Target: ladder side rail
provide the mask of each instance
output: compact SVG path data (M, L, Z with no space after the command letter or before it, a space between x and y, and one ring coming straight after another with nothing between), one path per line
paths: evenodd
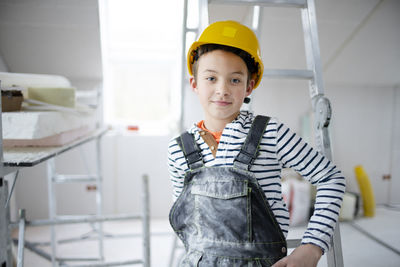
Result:
M252 23L251 27L253 31L254 31L258 39L261 35L261 28L263 20L263 7L259 6L260 5L255 5L254 7L253 5L252 19ZM245 110L252 111L252 103L251 98L252 100L252 94L246 97L250 99L250 102L246 103L243 104L243 107Z
M19 220L19 225L18 244L17 263L17 267L23 267L24 265L24 255L25 235L25 211L26 210L22 209L20 210L19 211L19 215L20 219Z
M313 72L313 77L310 81L310 95L313 99L315 96L324 92L323 87L321 70L320 57L320 52L318 44L318 36L316 26L316 22L315 11L310 13L310 6L301 9L302 21L303 28L304 34L304 38L306 58L307 68ZM315 27L311 27L314 23Z
M313 72L313 77L309 82L310 91L309 91L312 103L312 107L315 115L316 115L315 126L314 126L317 149L325 155L330 161L332 157L328 128L331 116L331 109L329 101L324 95L324 89L322 77L322 68L320 54L319 43L315 11L315 5L313 0L308 0L309 5L301 10L304 35L305 48L307 64L308 69Z
M256 6L253 6L252 18L253 16L252 24L251 26L257 37L259 39L261 35L261 29L263 18L263 7L259 6L260 5L255 5Z
M144 267L150 267L151 265L150 248L150 208L149 187L149 178L147 174L145 174L142 178L142 194L143 210L142 214L143 234L143 262Z
M185 96L186 68L185 70L186 62L186 44L187 32L192 31L192 29L188 29L187 25L188 9L188 0L184 0L183 16L182 25L182 39L181 60L181 84L180 105L180 118L178 128L179 132L182 132L184 127L184 101Z
M188 12L188 0L184 0L182 27L182 38L181 61L181 92L180 97L181 95L180 106L180 118L178 128L179 132L183 132L184 128L184 112L183 114L184 106L184 101L186 92L185 87L186 89L186 76L187 78L186 69L186 43L187 33L192 32L196 33L196 39L200 35L201 31L207 27L209 22L208 13L208 4L209 0L198 0L199 16L199 24L197 28L190 28L187 26Z
M318 34L316 21L315 6L314 0L307 0L307 7L302 9L302 17L307 63L308 68L313 70L314 74L314 78L310 82L310 95L312 99L313 111L316 116L315 129L317 149L325 155L330 161L332 158L332 154L330 142L330 138L328 128L331 115L331 109L329 101L324 95L324 91L322 79L322 68L320 54ZM327 262L329 267L343 267L343 258L340 235L339 223L337 223L331 242L331 248L327 253Z
M317 150L323 153L330 161L332 157L330 150L329 138L323 138L325 137L329 137L326 127L321 127L321 124L326 125L326 123L321 121L323 119L321 115L330 115L330 110L329 101L324 96L321 68L320 52L318 44L318 36L316 24L315 7L312 1L309 1L310 5L301 9L305 48L306 56L307 68L313 72L313 77L309 82L309 93L311 98L311 102L314 114L316 115L314 128ZM327 105L325 107L321 104Z
M197 40L197 38L201 33L209 24L208 4L208 0L199 0L198 5L199 3L199 19L198 32L196 38Z
M338 223L334 231L334 233L332 239L332 245L331 249L327 252L327 259L328 267L343 267L344 265L342 250L341 243L341 241L340 228Z
M49 219L51 220L55 220L56 218L56 201L55 196L53 179L56 174L55 173L55 160L56 159L52 158L47 161L47 165L48 199L48 207ZM57 243L56 236L55 225L51 225L50 228L51 250L51 260L52 266L56 267L56 263Z
M95 146L96 152L95 150L96 158L96 187L97 185L96 192L96 215L100 218L103 214L102 210L103 208L103 180L101 166L102 166L101 157L101 142L102 136L98 136L96 139ZM97 230L99 246L98 248L99 250L99 255L102 262L104 261L104 241L103 222L98 222L96 223L98 228Z

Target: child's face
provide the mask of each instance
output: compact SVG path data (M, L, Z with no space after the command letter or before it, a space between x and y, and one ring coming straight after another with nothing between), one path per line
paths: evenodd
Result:
M222 122L226 124L232 121L239 113L245 97L251 94L254 84L254 79L247 84L248 76L248 71L245 62L238 56L232 53L221 50L214 50L203 55L199 58L197 75L196 79L191 77L190 82L192 89L198 96L205 114L205 123L209 122L213 124Z

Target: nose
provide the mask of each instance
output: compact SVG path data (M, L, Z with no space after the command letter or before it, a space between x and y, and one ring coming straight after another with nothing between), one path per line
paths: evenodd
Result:
M224 81L220 81L217 86L216 91L217 94L223 96L229 95L230 90L227 82Z

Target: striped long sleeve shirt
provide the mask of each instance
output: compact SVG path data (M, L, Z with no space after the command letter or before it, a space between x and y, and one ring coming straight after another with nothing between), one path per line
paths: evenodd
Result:
M271 118L264 132L259 148L259 154L251 166L250 170L256 177L265 194L271 208L285 236L287 236L289 228L289 213L282 196L281 189L281 169L286 168L292 168L317 188L315 208L302 239L303 244L311 243L320 247L324 251L329 250L330 240L337 222L345 188L345 179L339 170L323 155L306 143L286 126L275 118ZM233 166L233 162L245 140L255 117L252 113L243 110L234 121L226 125L223 131L215 158L208 146L200 136L200 129L195 125L187 131L195 135L195 139L201 150L205 166ZM174 138L169 142L168 153L168 166L173 188L173 195L174 201L178 198L183 188L184 176L189 169L183 153Z

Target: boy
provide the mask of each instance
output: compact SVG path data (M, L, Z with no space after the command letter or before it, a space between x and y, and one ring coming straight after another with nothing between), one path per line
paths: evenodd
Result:
M171 140L168 150L168 159L170 176L173 184L175 202L170 213L170 223L174 230L185 245L186 253L181 262L181 266L316 266L322 254L329 249L330 239L337 221L345 186L345 179L336 167L275 118L256 116L249 112L240 110L242 103L258 85L262 77L263 69L257 38L249 28L233 21L223 21L212 24L205 29L198 41L193 43L188 53L188 68L191 75L190 82L191 88L198 96L204 112L204 119L176 139ZM280 175L281 169L291 167L317 187L317 193L314 213L310 220L301 244L288 257L285 239L289 229L289 217L287 208L282 199Z

